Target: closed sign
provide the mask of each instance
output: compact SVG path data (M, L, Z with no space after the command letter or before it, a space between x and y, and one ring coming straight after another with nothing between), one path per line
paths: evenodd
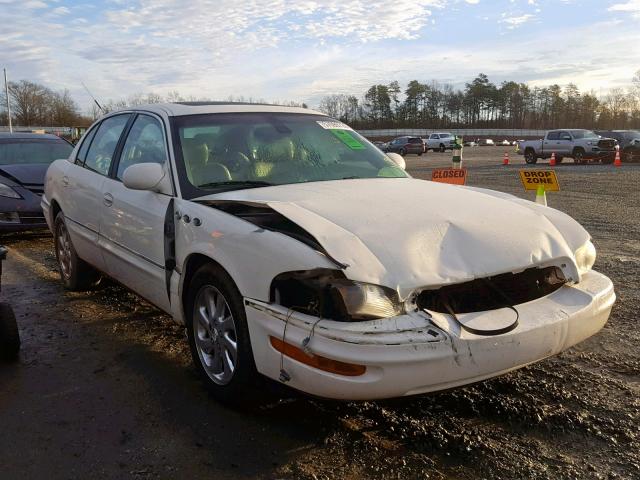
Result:
M432 176L431 180L435 182L452 184L461 185L465 185L466 181L467 169L456 169L450 168L448 169L437 169L432 171Z

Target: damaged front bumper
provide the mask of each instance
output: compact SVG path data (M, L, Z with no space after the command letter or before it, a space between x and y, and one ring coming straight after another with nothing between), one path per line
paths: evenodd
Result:
M396 317L362 322L334 322L291 311L284 307L251 299L245 299L247 318L256 366L261 373L273 379L280 378L281 362L290 386L313 395L344 400L360 400L390 398L449 389L497 376L561 352L598 332L608 320L615 297L612 282L605 276L593 270L583 276L579 284L564 286L547 296L516 306L519 316L519 326L506 334L494 336L475 335L464 330L448 314L415 312ZM366 371L362 375L344 376L314 368L277 351L272 344L273 337L301 350L309 337L307 353L341 362L366 366ZM507 309L457 315L460 322L489 323L513 312Z

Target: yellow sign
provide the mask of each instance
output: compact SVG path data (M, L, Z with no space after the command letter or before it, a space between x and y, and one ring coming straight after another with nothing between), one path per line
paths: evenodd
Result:
M520 178L526 190L537 190L539 186L543 186L545 191L559 191L560 188L555 171L551 170L541 170L528 169L519 171Z

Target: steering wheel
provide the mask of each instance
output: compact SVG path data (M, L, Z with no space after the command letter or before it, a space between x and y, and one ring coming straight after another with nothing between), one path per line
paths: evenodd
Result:
M234 172L238 172L247 170L250 166L251 162L247 156L239 151L230 152L224 156L224 163L230 170Z

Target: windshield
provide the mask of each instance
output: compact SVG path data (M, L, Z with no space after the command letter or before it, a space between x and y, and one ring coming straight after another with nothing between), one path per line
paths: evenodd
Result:
M189 198L227 190L275 185L331 180L384 177L404 178L408 175L375 146L344 124L321 115L278 113L219 114L195 115L174 118L172 123L176 141L177 162L183 196Z
M0 165L23 164L49 164L58 159L64 159L68 158L73 148L70 144L62 140L48 139L9 139L11 140L0 141Z
M572 130L570 131L574 139L584 139L582 138L588 139L592 138L593 139L598 139L599 137L597 134L592 131L586 130Z

